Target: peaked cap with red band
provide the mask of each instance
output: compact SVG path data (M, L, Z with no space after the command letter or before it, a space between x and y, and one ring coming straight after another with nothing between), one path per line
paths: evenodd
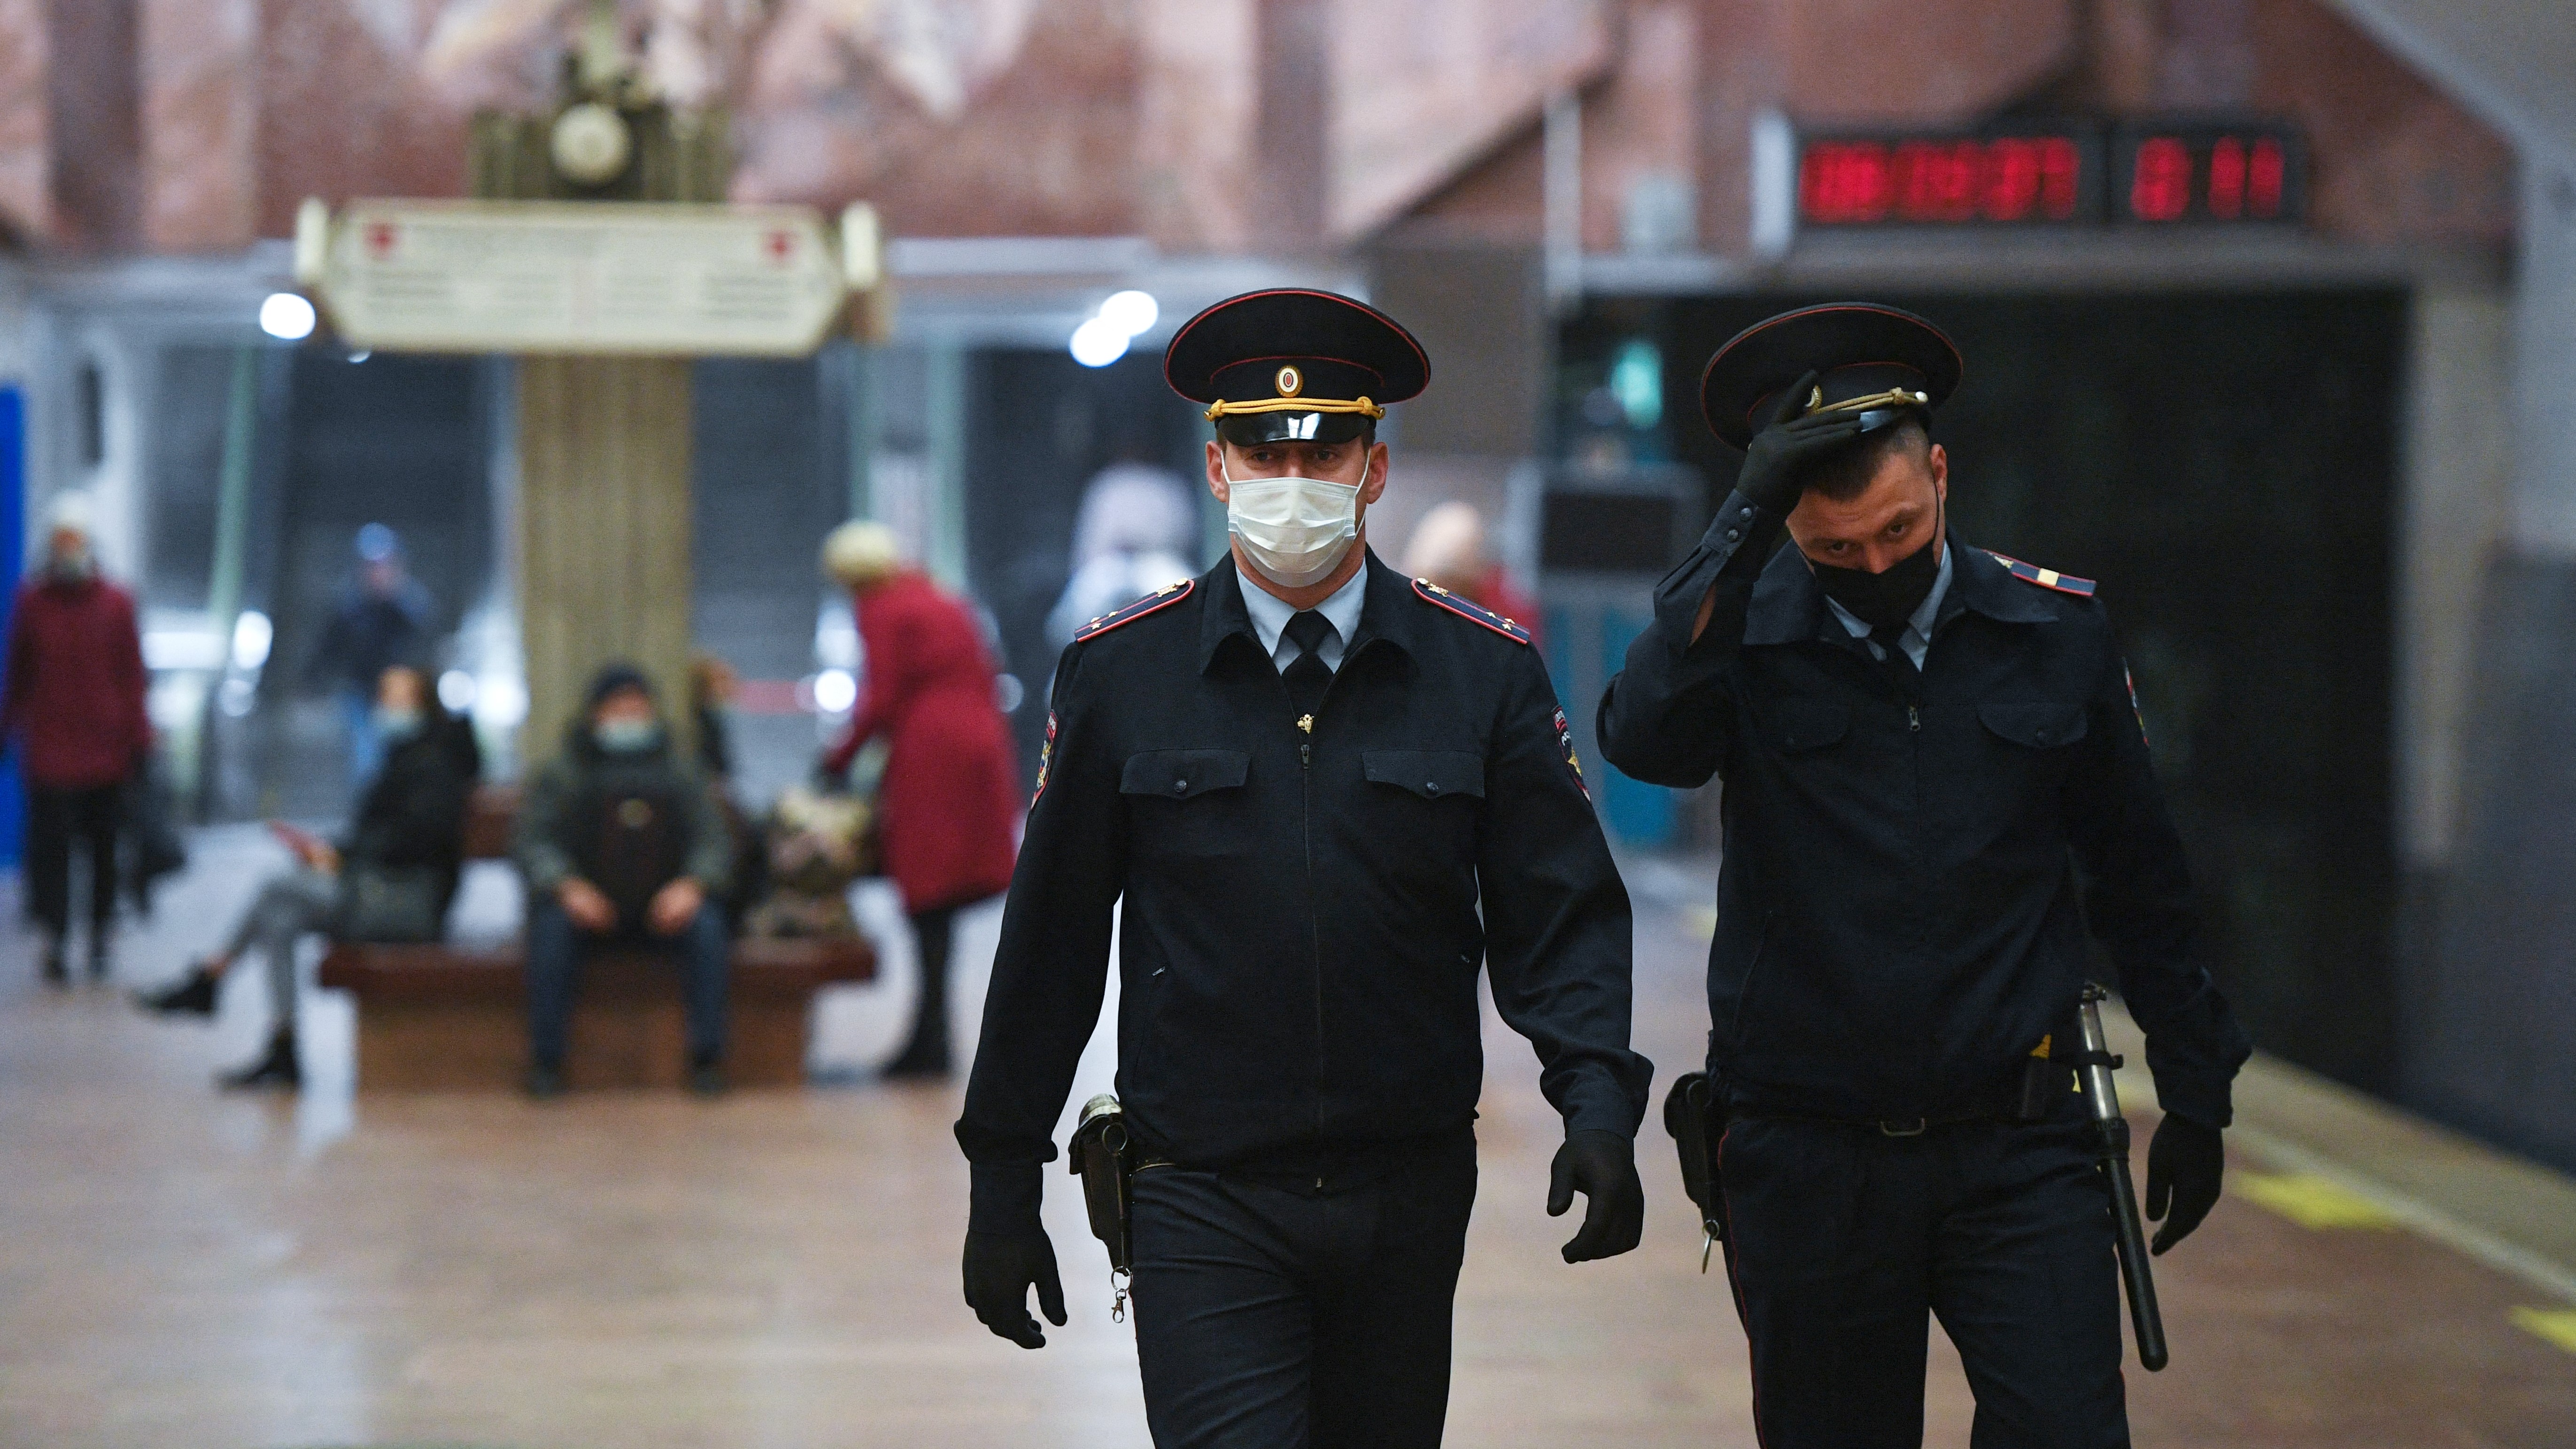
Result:
M1341 442L1356 437L1391 404L1415 397L1428 385L1428 356L1409 332L1383 313L1353 298L1312 289L1280 288L1244 293L1206 308L1178 329L1166 352L1165 379L1180 396L1208 405L1207 415L1224 438L1240 446L1279 441Z
M1701 379L1701 404L1707 421L1720 440L1741 451L1770 416L1780 392L1809 370L1817 371L1820 397L1812 400L1807 411L1857 407L1893 422L1911 407L1927 412L1945 402L1959 384L1964 366L1958 348L1940 328L1915 314L1879 303L1843 302L1806 307L1775 315L1740 332L1714 353Z

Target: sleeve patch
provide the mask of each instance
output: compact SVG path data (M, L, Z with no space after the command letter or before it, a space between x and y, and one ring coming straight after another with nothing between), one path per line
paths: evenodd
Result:
M2133 674L2128 665L2123 661L2124 680L2140 733L2141 742L2151 745Z
M2094 580L2063 574L2055 570L2031 564L1991 550L1985 550L2016 577L2026 582L2079 597L2093 597L2097 586Z
M1195 580L1183 579L1106 615L1093 619L1074 634L1074 642L1083 642L1152 614L1179 602L1187 597L1194 588Z
M1418 578L1413 581L1413 587L1420 598L1524 645L1532 643L1529 631L1509 618L1489 610L1469 599L1428 580Z
M1566 715L1560 707L1554 713L1553 723L1558 733L1561 751L1575 781L1587 800L1590 799L1588 784L1581 769L1578 754Z
M1032 809L1045 792L1052 760L1052 752L1058 731L1057 715L1050 709L1047 719L1040 763L1037 771L1035 788L1031 802Z

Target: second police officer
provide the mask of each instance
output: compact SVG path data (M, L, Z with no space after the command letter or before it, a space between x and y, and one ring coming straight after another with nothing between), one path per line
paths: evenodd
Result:
M1920 1443L1928 1317L1939 1316L1974 1390L1978 1449L2126 1445L2119 1296L2109 1209L2069 1070L2032 1065L2065 1058L2090 963L2087 923L2118 973L2166 1114L2149 1150L2147 1196L2159 1253L2193 1229L2218 1196L2231 1081L2249 1046L2194 953L2190 884L2111 627L2090 583L1967 546L1946 529L1949 460L1926 427L1961 378L1960 354L1939 328L1896 308L1852 302L1805 308L1760 322L1719 349L1703 377L1703 410L1720 439L1747 453L1739 481L1700 547L1658 586L1655 622L1638 637L1599 705L1603 756L1635 778L1684 788L1722 777L1725 848L1709 971L1710 1075L1732 1117L1717 1154L1731 1275L1751 1352L1758 1432L1769 1449Z
M1365 545L1364 514L1386 488L1390 449L1374 435L1385 408L1424 389L1428 360L1408 332L1371 307L1330 293L1281 288L1219 302L1180 328L1166 355L1166 379L1216 424L1205 476L1228 512L1233 547L1214 569L1089 625L1062 656L1052 688L1047 744L1008 903L958 1138L973 1166L963 1270L967 1302L994 1333L1033 1348L1044 1342L1026 1297L1065 1322L1054 1254L1039 1219L1041 1165L1101 1002L1118 906L1118 1087L1133 1148L1132 1239L1137 1342L1150 1429L1158 1446L1431 1446L1440 1442L1448 1390L1452 1304L1476 1182L1473 1120L1481 1083L1479 966L1503 1020L1531 1041L1567 1135L1554 1161L1549 1212L1589 1199L1568 1262L1618 1255L1639 1242L1643 1201L1631 1153L1652 1067L1629 1048L1632 919L1543 664L1516 623L1385 567Z

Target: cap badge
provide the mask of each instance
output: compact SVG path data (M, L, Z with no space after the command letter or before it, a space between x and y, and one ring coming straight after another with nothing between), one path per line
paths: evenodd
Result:
M1302 390L1303 378L1299 370L1293 366L1282 366L1275 375L1275 386L1279 396L1292 398L1298 396Z

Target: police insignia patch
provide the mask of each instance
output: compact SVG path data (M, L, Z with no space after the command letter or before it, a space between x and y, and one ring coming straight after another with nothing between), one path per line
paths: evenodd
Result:
M1083 642L1159 611L1186 598L1194 587L1195 580L1184 579L1176 582L1106 615L1094 619L1073 634L1073 642Z
M1045 791L1051 766L1052 751L1058 728L1056 715L1050 710L1047 720L1040 761L1031 803L1033 808Z
M1554 723L1559 735L1559 743L1566 762L1585 798L1590 799L1588 784L1581 769L1578 755L1567 718L1563 710L1559 708L1554 713Z
M2030 564L1992 550L1985 550L2016 577L2033 584L2080 597L2092 597L2097 589L2094 580L2061 574L2057 571Z
M1493 612L1469 599L1428 580L1416 578L1412 583L1417 595L1423 599L1524 645L1532 642L1528 631L1511 619Z

